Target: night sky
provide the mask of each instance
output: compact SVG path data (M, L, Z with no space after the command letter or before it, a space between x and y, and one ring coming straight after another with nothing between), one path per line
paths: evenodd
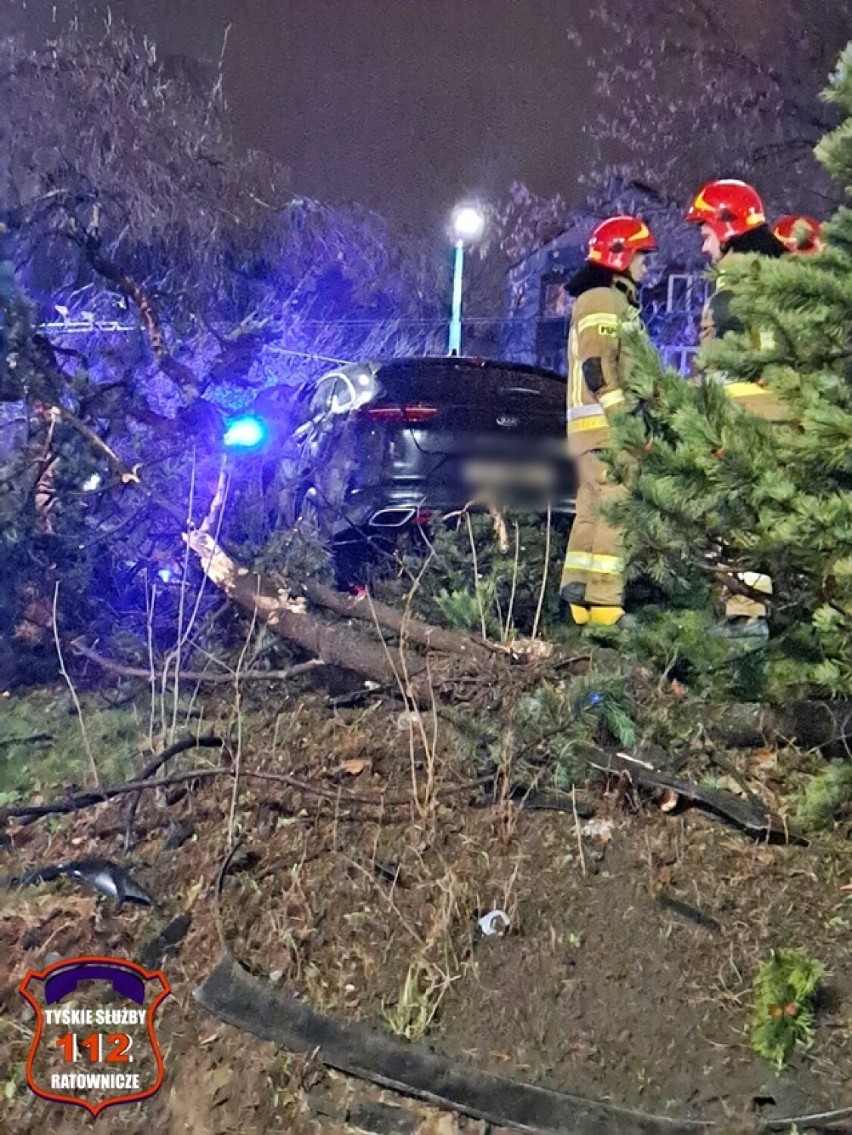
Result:
M589 65L568 37L587 5L579 0L111 0L112 13L159 42L161 55L182 54L212 62L218 58L226 25L232 24L225 57L225 91L234 138L239 145L265 149L291 168L294 191L328 201L358 200L424 233L441 224L454 201L470 192L501 196L513 178L524 180L539 194L572 196L584 155L579 122L583 97L591 85ZM34 37L49 34L52 3L29 0L26 12L11 21ZM87 0L85 4L59 3L65 14L80 9L84 27L95 29L108 4Z

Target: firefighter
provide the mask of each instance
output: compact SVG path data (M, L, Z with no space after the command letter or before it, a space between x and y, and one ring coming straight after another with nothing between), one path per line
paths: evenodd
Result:
M789 253L801 255L814 255L820 253L824 247L821 224L815 218L805 215L789 214L781 217L774 223L772 231L775 237L783 243Z
M785 246L769 228L761 198L753 187L740 180L724 179L710 182L693 198L686 215L687 222L700 225L703 239L702 250L717 269L716 285L706 304L702 314L700 338L702 343L722 337L729 331L746 332L755 347L771 347L773 339L771 330L754 326L746 328L732 312L730 286L726 279L725 268L735 262L737 255L754 254L775 258L788 254ZM726 394L745 411L771 422L790 421L793 415L777 396L758 382L731 381L719 372L707 375L709 379L723 383ZM725 615L728 633L754 635L764 638L768 633L765 605L750 596L727 593ZM772 584L768 575L746 571L737 577L753 590L768 595L772 594Z
M656 241L645 223L635 216L621 215L604 220L592 231L585 264L568 283L568 293L575 297L568 343L567 439L569 456L576 461L578 481L575 518L570 535L561 578L560 595L569 605L574 622L580 624L616 625L624 619L624 564L620 535L600 513L600 506L620 496L624 489L611 481L599 454L610 440L609 417L625 408L625 387L630 365L629 355L620 337L623 327L640 326L637 290L646 270L646 254L656 249Z

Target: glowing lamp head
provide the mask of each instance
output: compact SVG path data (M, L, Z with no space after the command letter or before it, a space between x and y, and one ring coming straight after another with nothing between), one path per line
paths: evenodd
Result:
M228 422L223 441L224 446L229 449L251 450L259 448L267 438L267 426L261 419L251 415L246 415L233 419Z
M463 242L476 241L482 234L484 227L484 216L479 209L471 205L461 205L454 210L452 218L452 229L454 237L458 240Z

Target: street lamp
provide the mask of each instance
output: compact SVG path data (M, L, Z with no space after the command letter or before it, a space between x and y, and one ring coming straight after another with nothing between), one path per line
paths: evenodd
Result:
M454 241L454 261L451 316L449 330L448 355L461 355L461 325L462 287L465 245L476 241L481 237L485 221L482 211L474 205L465 204L455 207L452 216L452 233Z

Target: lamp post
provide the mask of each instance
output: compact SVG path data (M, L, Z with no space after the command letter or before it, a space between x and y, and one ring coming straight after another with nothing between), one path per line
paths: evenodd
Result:
M475 241L481 236L484 226L484 217L480 209L473 205L458 205L453 212L451 229L454 242L454 260L452 294L452 304L448 343L448 355L461 355L461 325L462 291L465 245Z

